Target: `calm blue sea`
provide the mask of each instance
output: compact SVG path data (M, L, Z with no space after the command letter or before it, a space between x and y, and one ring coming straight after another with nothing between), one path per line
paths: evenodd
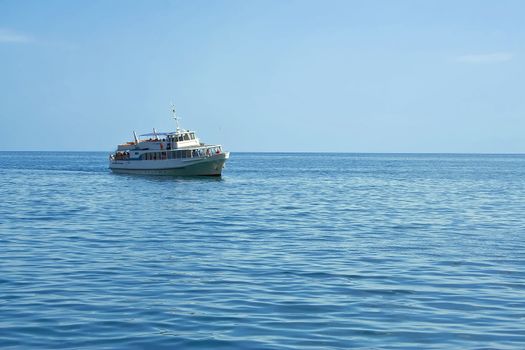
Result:
M525 155L465 155L233 153L222 178L180 178L114 175L107 170L107 153L29 152L0 152L0 348L91 349L334 349L365 348L392 349L525 349Z

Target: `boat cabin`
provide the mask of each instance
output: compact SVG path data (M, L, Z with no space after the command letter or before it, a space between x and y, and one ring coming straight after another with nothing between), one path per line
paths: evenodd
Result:
M156 132L155 129L153 133L143 134L138 137L135 137L135 141L125 143L125 144L118 145L118 151L141 150L165 150L178 149L192 147L197 147L201 145L200 140L196 137L195 132L187 130L181 130L174 132Z

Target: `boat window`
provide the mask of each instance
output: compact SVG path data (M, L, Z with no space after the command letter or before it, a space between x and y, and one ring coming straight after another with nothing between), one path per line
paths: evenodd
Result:
M183 137L181 134L178 138L179 141L183 141Z
M185 134L184 135L184 140L189 140L189 137L187 133Z
M190 133L190 137L192 141L193 139L194 141L195 137L194 133Z

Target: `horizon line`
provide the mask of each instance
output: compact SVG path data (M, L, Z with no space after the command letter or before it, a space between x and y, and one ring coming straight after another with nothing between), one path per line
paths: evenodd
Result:
M525 155L525 152L401 152L389 151L385 152L355 151L228 151L231 153L250 153L273 154L302 154L306 153L315 154L393 154L403 154L426 155ZM32 153L30 152L39 153L48 153L52 152L57 153L112 153L114 152L102 151L74 150L0 150L0 153L16 152L19 153Z

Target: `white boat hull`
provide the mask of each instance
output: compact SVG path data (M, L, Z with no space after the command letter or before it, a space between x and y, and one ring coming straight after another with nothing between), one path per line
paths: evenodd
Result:
M175 159L155 160L111 160L109 167L113 172L118 173L148 175L160 175L183 176L221 176L222 170L226 161L229 157L229 152L217 154L208 157L198 158Z

